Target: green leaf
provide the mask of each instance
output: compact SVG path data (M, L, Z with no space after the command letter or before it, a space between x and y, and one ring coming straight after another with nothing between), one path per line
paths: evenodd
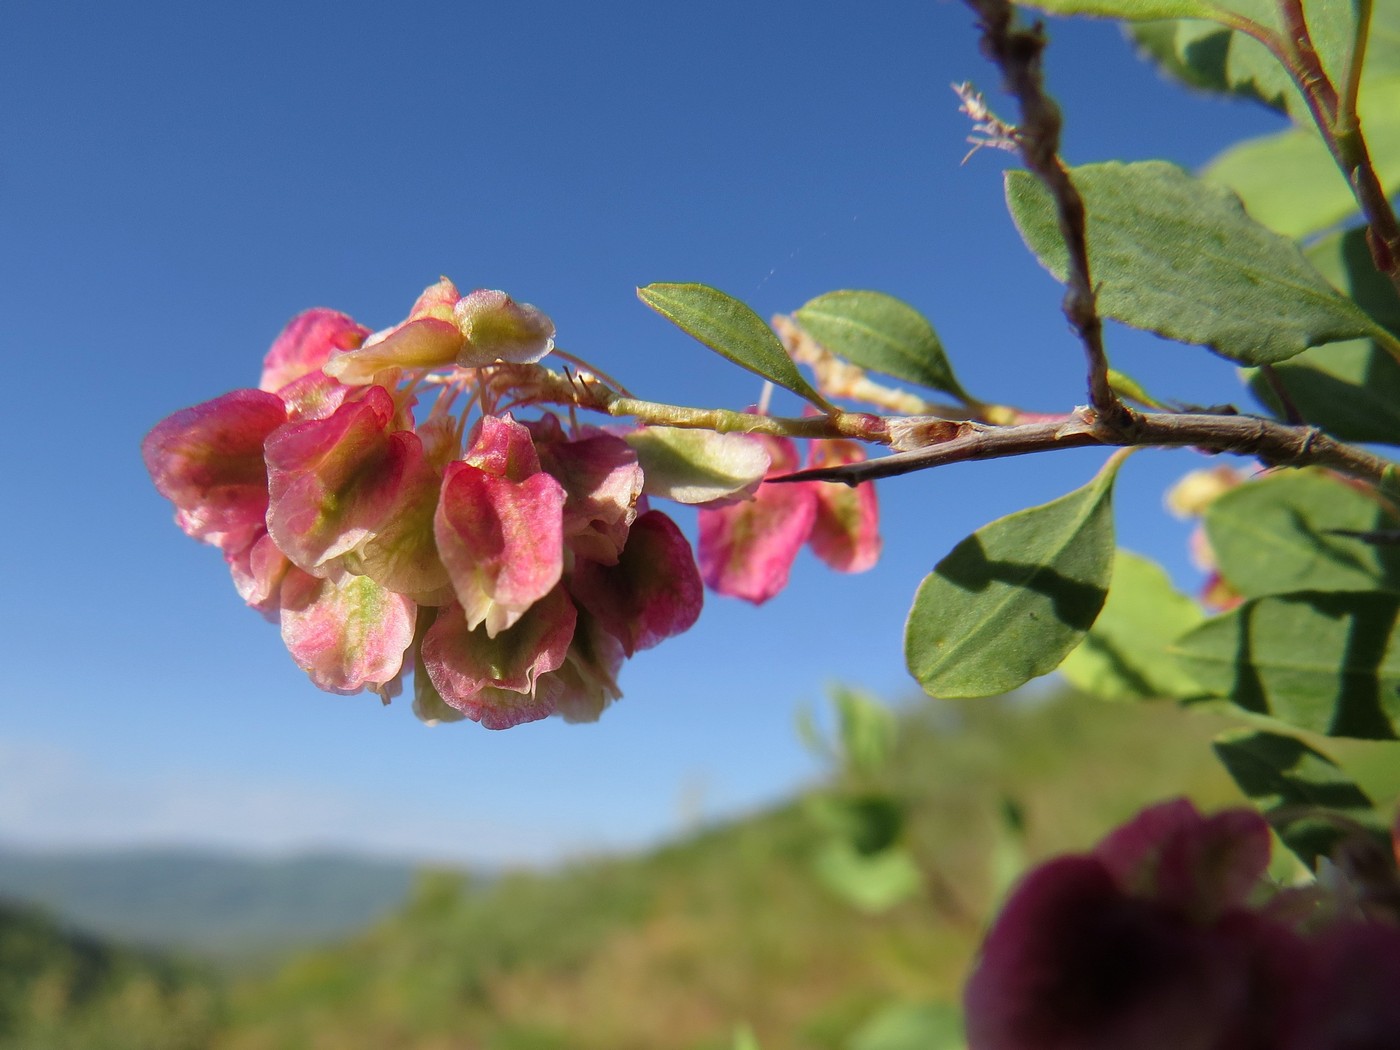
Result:
M1209 163L1203 175L1228 187L1240 197L1251 217L1285 236L1297 239L1321 232L1355 215L1359 209L1350 185L1313 127L1299 127L1251 139L1227 150ZM1374 163L1388 196L1400 189L1400 80L1392 78L1370 84L1362 97L1361 118Z
M930 695L946 698L988 696L1003 693L1052 670L1080 643L1102 608L1108 588L1114 546L1111 493L1122 455L1115 455L1091 483L1057 500L1004 517L981 528L955 547L920 584L906 625L905 656L912 675Z
M1375 322L1317 273L1295 244L1250 219L1232 193L1160 160L1129 164L1114 162L1072 168L1072 177L1086 203L1091 276L1099 290L1098 307L1104 315L1176 340L1206 345L1223 356L1250 365L1286 360L1310 346L1378 332ZM1007 201L1023 238L1045 267L1063 282L1067 274L1067 256L1051 195L1036 178L1025 171L1007 174Z
M1395 528L1397 523L1376 499L1320 470L1285 470L1232 489L1211 503L1204 516L1205 528L1222 575L1245 598L1309 591L1369 591L1379 589L1400 592L1400 547L1375 545L1351 536L1337 535L1335 530L1362 532Z
M1129 34L1142 51L1167 73L1191 87L1226 95L1253 100L1290 115L1296 123L1305 124L1311 120L1307 105L1285 69L1264 45L1252 37L1211 22L1187 19L1133 24L1128 27Z
M1163 403L1148 393L1140 383L1123 372L1110 368L1108 372L1109 383L1112 390L1120 397L1154 409L1161 409L1165 407Z
M857 1030L848 1045L848 1050L966 1050L961 1013L955 1005L939 1002L923 1003L901 1003L883 1008Z
M1306 593L1253 599L1225 615L1210 619L1178 641L1173 649L1188 671L1211 695L1225 698L1245 710L1267 715L1298 728L1334 736L1368 739L1394 739L1400 710L1400 649L1397 645L1397 623L1400 619L1400 597L1382 593Z
M655 283L637 290L638 297L646 304L703 344L735 363L795 393L825 410L832 407L801 375L770 327L744 303L706 285Z
M1317 858L1329 855L1346 831L1325 819L1325 813L1335 813L1360 824L1374 826L1380 823L1372 801L1329 757L1292 736L1238 728L1219 735L1212 744L1215 753L1243 793L1255 803L1274 826L1287 847L1296 854L1309 870L1315 870Z
M841 752L846 770L860 776L869 777L876 775L884 768L895 743L898 729L897 722L892 711L874 698L843 687L834 687L831 691L832 700L836 708Z
M759 1042L751 1027L745 1023L735 1029L732 1045L732 1050L761 1050Z
M1163 568L1145 558L1121 549L1115 555L1110 589L1104 607L1085 639L1065 660L1060 670L1074 687L1102 699L1134 701L1168 698L1188 698L1199 694L1201 688L1187 675L1167 649L1167 644L1201 622L1205 616L1194 601L1176 591Z
M1332 234L1306 250L1308 258L1323 276L1352 297L1377 323L1393 333L1400 334L1400 294L1389 280L1377 270L1368 247L1364 229L1357 228ZM1400 96L1396 97L1397 112L1400 113ZM1396 157L1396 166L1400 168L1400 156Z
M820 850L814 859L814 871L819 881L830 891L861 911L871 914L884 912L913 896L921 887L922 877L916 864L904 848L894 847L872 854L860 853L849 844L834 839Z
M1391 354L1371 340L1354 340L1309 350L1275 367L1275 373L1301 417L1345 441L1400 444L1400 365ZM1330 235L1307 249L1308 258L1332 284L1348 294L1381 326L1400 335L1400 297L1391 283L1375 269L1361 228ZM1285 415L1282 404L1262 375L1250 373L1250 386L1257 397L1281 418Z
M938 336L929 321L914 308L892 296L874 291L840 290L814 298L794 313L803 329L826 350L862 368L952 394L964 402L970 399L953 374Z

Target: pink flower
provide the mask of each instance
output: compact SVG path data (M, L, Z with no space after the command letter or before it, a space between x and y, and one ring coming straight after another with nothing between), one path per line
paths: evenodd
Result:
M823 482L763 484L750 501L700 509L699 559L704 582L717 592L762 605L785 587L799 549L807 542L822 560L837 571L858 572L872 567L879 555L878 508L873 487L867 483L855 487ZM808 465L823 466L862 460L865 454L858 444L843 440L812 441ZM766 448L770 459L768 478L794 472L799 459L793 440L756 434L751 439Z
M444 278L421 294L405 322L369 338L358 350L335 357L324 364L327 374L350 386L376 383L383 372L393 369L430 369L450 366L479 367L499 362L528 363L540 360L553 350L555 328L548 316L533 305L518 303L503 291L481 289L461 297L452 282Z
M1400 880L1383 852L1368 845L1365 887L1334 879L1262 900L1270 843L1266 822L1252 810L1232 809L1204 818L1186 801L1152 806L1103 840L1091 854L1057 858L1031 872L1016 888L986 938L965 993L968 1050L1181 1050L1365 1050L1397 1045L1400 1017L1400 932L1393 906ZM1365 904L1357 889L1370 890L1374 907Z

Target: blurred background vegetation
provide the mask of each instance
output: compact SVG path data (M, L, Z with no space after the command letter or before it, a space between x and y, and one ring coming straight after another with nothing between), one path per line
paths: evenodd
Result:
M698 832L642 855L579 859L547 870L471 873L322 857L274 863L154 854L39 858L0 853L0 993L0 1049L51 1050L401 1050L723 1050L746 1045L771 1050L905 1050L948 1023L983 925L1017 871L1046 855L1085 847L1146 803L1182 793L1211 808L1240 800L1211 754L1208 740L1227 723L1213 714L1166 705L1116 706L1043 691L970 704L910 702L897 713L838 690L835 729L802 731L829 759L831 777L781 807ZM1400 787L1378 751L1358 744L1344 756L1351 773L1383 799Z

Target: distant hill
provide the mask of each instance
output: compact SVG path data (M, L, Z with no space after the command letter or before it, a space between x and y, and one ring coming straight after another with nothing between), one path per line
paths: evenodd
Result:
M1015 698L964 704L922 704L905 709L896 751L880 782L909 805L907 838L923 877L922 891L882 915L863 914L827 890L815 874L826 831L813 816L812 795L635 856L580 861L549 871L511 873L483 885L450 874L422 876L405 907L350 941L298 955L269 977L250 976L229 986L226 1018L210 1050L281 1050L302 1046L340 1050L733 1050L736 1025L750 1024L764 1050L933 1050L926 1034L897 1040L886 1034L896 1023L958 1001L963 979L1009 862L1085 846L1148 800L1185 792L1212 807L1239 797L1207 745L1223 721L1167 705L1105 705L1067 698L1041 702ZM1020 838L1008 842L1008 807L1019 813Z
M111 851L34 852L0 846L0 898L42 907L68 926L107 938L227 959L245 958L331 940L361 929L404 903L412 884L415 868L405 863L334 854L303 855L284 859L255 859L211 852L170 849Z

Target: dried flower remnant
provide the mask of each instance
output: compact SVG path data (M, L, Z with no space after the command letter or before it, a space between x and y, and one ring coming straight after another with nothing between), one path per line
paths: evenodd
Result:
M621 694L616 680L625 659L693 626L702 607L704 586L689 541L649 497L733 508L733 515L758 529L741 542L731 528L725 569L737 579L765 579L748 597L781 586L798 546L808 541L825 561L844 572L867 568L878 552L873 491L818 484L760 487L762 477L796 468L796 448L790 441L645 426L622 435L530 408L557 401L558 378L535 363L553 349L554 325L543 312L492 289L462 294L446 277L423 291L403 321L376 334L335 310L313 309L293 319L266 355L259 389L240 390L175 413L146 435L142 454L158 490L175 504L177 523L187 534L221 548L240 597L280 626L289 654L319 688L340 694L374 691L387 702L413 674L414 709L427 722L469 719L497 729L556 714L575 721L592 719ZM850 441L813 447L813 462L849 462L861 453ZM778 525L777 543L760 535Z

